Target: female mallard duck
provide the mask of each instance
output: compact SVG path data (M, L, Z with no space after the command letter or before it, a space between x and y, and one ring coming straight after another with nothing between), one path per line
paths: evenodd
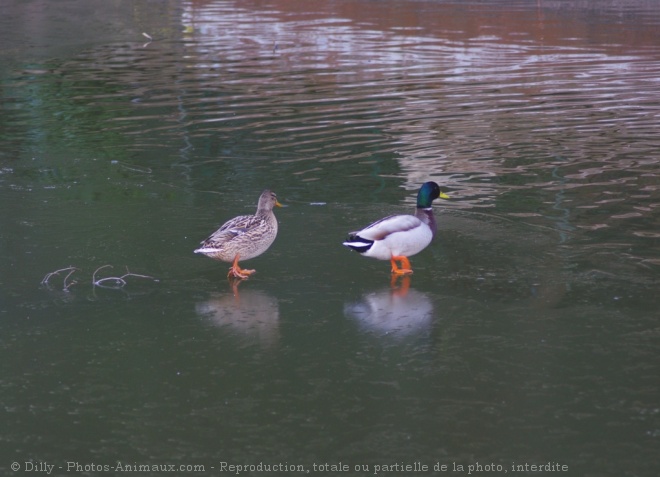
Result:
M448 195L440 191L438 184L434 182L425 182L420 189L417 198L416 210L414 215L396 215L386 217L374 223L359 231L349 233L348 239L344 245L368 257L372 257L381 260L391 260L392 274L399 275L405 275L413 273L408 257L417 254L430 244L435 235L437 228L432 208L432 201L438 198L449 199ZM401 263L401 269L397 265L397 261Z
M257 210L254 215L238 216L226 222L208 238L201 243L201 247L194 251L214 259L232 263L228 276L244 279L249 277L255 270L241 269L238 264L239 259L246 260L259 256L267 250L276 238L278 227L277 221L273 211L274 206L282 207L273 191L264 190L259 199Z

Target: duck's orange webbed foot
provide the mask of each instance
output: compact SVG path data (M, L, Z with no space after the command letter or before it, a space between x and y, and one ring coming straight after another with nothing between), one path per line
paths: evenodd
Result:
M241 279L246 279L257 271L255 270L241 269L238 264L240 256L237 254L230 268L227 276L229 278L233 277Z
M394 256L394 254L391 258L392 274L397 275L409 275L413 273L410 262L407 257L403 256ZM401 262L401 267L397 266L397 261Z

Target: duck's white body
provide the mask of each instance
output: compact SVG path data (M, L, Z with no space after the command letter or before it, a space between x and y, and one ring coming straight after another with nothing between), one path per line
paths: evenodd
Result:
M412 215L396 215L384 218L357 232L351 233L348 241L343 244L360 252L365 256L383 260L391 260L392 256L403 256L410 257L420 252L430 244L434 234L429 224Z

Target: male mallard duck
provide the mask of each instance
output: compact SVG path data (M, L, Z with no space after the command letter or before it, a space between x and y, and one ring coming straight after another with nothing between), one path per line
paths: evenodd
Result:
M276 238L278 227L277 221L273 211L274 206L282 207L273 191L264 190L259 199L257 210L254 215L238 216L226 222L208 238L201 243L201 247L194 251L214 259L233 263L229 270L228 277L232 276L243 279L249 277L255 270L241 269L238 264L239 259L246 260L259 256L267 250Z
M368 257L372 257L381 260L391 260L392 274L399 275L411 274L412 271L408 257L417 254L430 244L435 235L437 228L432 208L432 202L437 198L449 199L448 195L440 191L438 184L434 182L425 182L420 189L417 198L416 210L414 215L395 215L386 217L374 223L359 231L349 233L348 239L344 245ZM401 269L397 265L397 261L401 262Z

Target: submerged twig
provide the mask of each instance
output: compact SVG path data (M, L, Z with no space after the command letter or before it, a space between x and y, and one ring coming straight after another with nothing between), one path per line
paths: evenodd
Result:
M127 277L133 277L149 279L159 283L159 280L151 276L140 274L130 272L126 266L126 273L120 276L110 276L97 279L97 273L101 270L108 267L112 268L113 266L108 264L100 267L95 270L92 277L92 285L104 288L119 289L127 285ZM82 270L73 266L69 266L46 274L40 282L42 286L51 287L49 281L53 277L61 274L67 272L63 280L63 291L69 292L71 287L79 282L75 280L68 281L73 273Z
M148 41L142 45L142 48L144 48L148 47L153 40L153 37L147 33L146 32L142 32L142 36L144 36Z
M75 266L70 266L68 267L51 272L45 275L41 282L41 284L46 286L50 286L49 281L51 277L58 275L62 272L68 271L67 275L64 277L63 284L63 291L68 292L70 287L76 284L78 282L74 280L71 283L67 284L67 281L74 272L78 270Z
M113 266L108 264L109 265L104 265L96 269L93 274L92 281L92 285L104 288L111 288L116 289L123 288L127 283L125 279L130 276L135 277L149 279L158 282L156 278L146 275L131 273L126 266L127 273L121 276L113 276L101 278L97 280L96 277L97 272L104 268L108 267L113 268ZM113 282L113 285L107 285L106 282Z

